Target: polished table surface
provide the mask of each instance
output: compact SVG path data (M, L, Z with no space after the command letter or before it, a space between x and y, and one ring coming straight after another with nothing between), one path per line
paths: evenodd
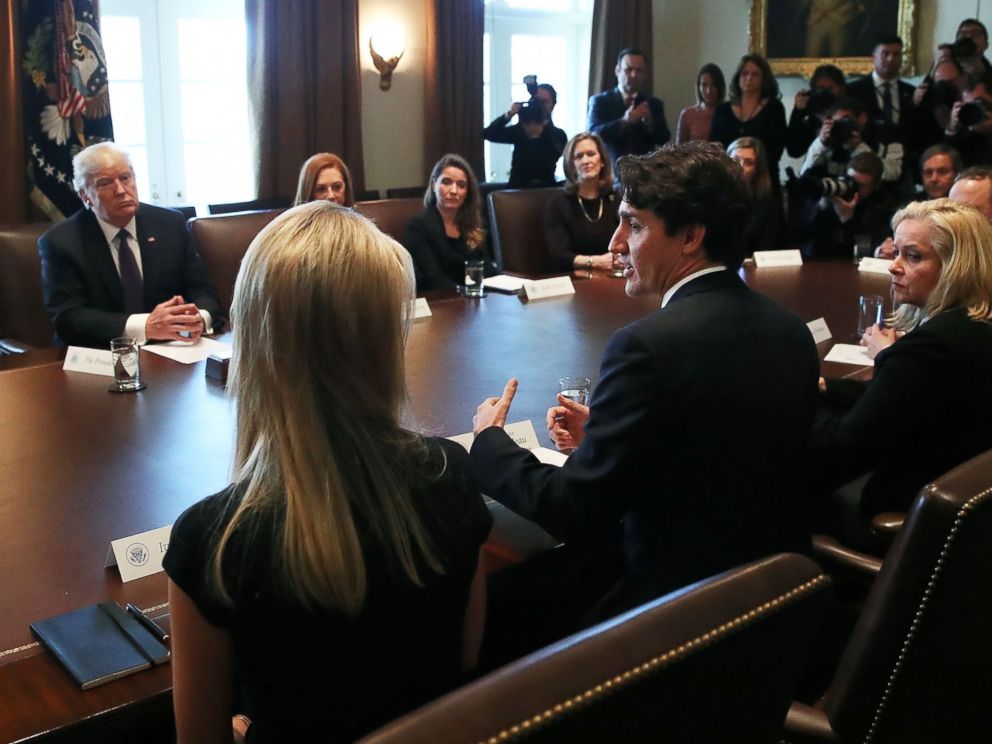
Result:
M103 562L111 540L172 523L185 507L227 485L233 441L233 408L222 387L204 377L203 364L181 365L147 352L140 357L147 390L135 395L108 395L106 377L62 372L59 353L43 349L20 361L0 361L0 411L4 431L0 457L0 741L12 741L64 727L112 709L169 694L171 671L169 665L82 693L63 670L33 642L28 626L33 621L107 599L154 609L152 616L166 613L166 576L160 574L123 585L115 569L104 569ZM575 296L531 302L493 292L480 301L449 295L428 295L433 315L414 324L407 352L408 426L443 437L469 431L475 406L486 396L498 395L510 375L521 381L509 420L531 419L544 445L549 445L543 422L561 375L585 375L596 381L602 352L612 332L658 307L659 297L625 298L622 281L599 275L575 282ZM852 265L842 263L741 271L748 283L808 321L824 316L837 341L849 343L856 323L858 294L888 294L888 277L858 273ZM518 547L496 537L487 548L490 571L518 558ZM865 373L858 367L824 364L828 377ZM523 531L523 544L541 546L540 533ZM821 359L833 342L819 346Z

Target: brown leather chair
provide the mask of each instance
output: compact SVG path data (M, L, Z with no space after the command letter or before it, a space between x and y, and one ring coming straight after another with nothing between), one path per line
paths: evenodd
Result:
M373 221L381 231L398 241L402 241L407 224L410 219L424 210L422 198L391 198L383 200L364 201L356 203L355 209Z
M365 744L501 742L512 740L539 742L773 742L778 732L829 593L829 580L811 560L797 555L782 554L735 569L650 603L515 662L404 717L361 740Z
M544 213L547 202L562 190L558 188L498 190L489 194L488 200L494 259L501 270L528 275L548 274L552 267L544 227Z
M262 229L284 210L274 209L261 211L232 213L193 218L188 222L193 245L199 253L218 294L222 308L229 314L235 282L243 258L251 242Z
M26 224L0 226L0 339L8 339L12 346L44 347L53 345L54 336L52 327L44 306L37 241L41 234L50 227L52 223L30 223Z
M386 195L389 200L398 199L415 198L422 201L425 192L428 186L422 186L386 188Z
M244 202L233 203L211 204L208 205L208 211L210 215L217 215L248 211L282 210L291 207L294 200L290 197L269 197L256 199Z
M827 693L814 707L794 703L786 720L785 742L855 741L882 744L901 742L988 742L992 731L992 644L989 629L992 618L992 454L991 450L950 471L920 492L880 567Z

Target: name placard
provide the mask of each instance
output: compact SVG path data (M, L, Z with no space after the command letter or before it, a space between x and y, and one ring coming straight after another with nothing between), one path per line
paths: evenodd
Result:
M868 351L867 347L851 344L835 344L824 358L824 361L863 366L874 367L874 360L868 356Z
M414 305L414 319L417 320L432 317L432 312L426 299L421 297L422 298L416 298Z
M892 260L869 257L862 257L858 267L860 272L875 273L889 275L889 268L893 262Z
M106 557L105 567L117 566L124 583L163 571L162 562L170 540L172 525L162 527L112 541Z
M564 276L540 280L524 280L523 289L524 294L529 301L576 294L570 276Z
M803 266L803 261L800 250L773 250L771 251L754 251L754 256L755 264L757 268Z
M504 429L517 445L530 450L541 447L533 424L529 419L505 425ZM469 451L474 440L474 432L469 432L447 438L459 444Z
M114 377L111 351L82 347L68 346L63 366L63 371L69 371Z
M807 326L813 337L814 343L818 344L830 339L832 335L826 323L825 319L821 317L807 323Z

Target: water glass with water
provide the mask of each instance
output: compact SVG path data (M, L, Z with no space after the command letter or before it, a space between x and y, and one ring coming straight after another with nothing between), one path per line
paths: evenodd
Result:
M139 349L136 339L132 337L120 337L110 340L110 346L115 383L118 391L135 391L141 389L141 383L139 361Z

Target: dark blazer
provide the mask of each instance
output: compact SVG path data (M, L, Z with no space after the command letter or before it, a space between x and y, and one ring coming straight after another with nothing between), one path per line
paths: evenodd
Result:
M451 239L446 235L442 216L436 208L432 206L408 221L402 242L413 259L418 292L436 289L453 288L464 283L465 272L464 261L472 256L487 260L487 276L493 272L488 264L489 258L484 249L470 250L463 236L457 239Z
M902 80L896 81L897 92L899 103L899 122L890 133L885 131L883 111L879 104L872 75L870 74L847 83L845 95L861 101L865 106L876 139L884 144L897 140L914 153L918 150L917 138L914 133L917 111L913 99L915 88Z
M555 168L567 142L567 134L549 119L540 135L534 139L528 136L522 124L508 125L510 119L503 114L497 117L483 132L484 139L496 143L513 144L513 148L509 178L509 188L531 187L536 185L551 186L556 185Z
M94 214L85 208L47 230L38 240L45 305L52 320L57 345L107 346L109 340L122 334L127 318L123 310L123 294L120 279L105 237ZM141 252L145 313L177 294L210 313L215 331L223 326L225 319L215 290L200 258L191 244L185 217L176 211L142 203L136 214L136 230Z
M484 492L559 537L586 539L624 519L625 577L604 614L630 608L653 597L766 554L805 547L801 480L804 452L817 398L818 358L810 332L799 319L747 287L732 269L699 277L678 290L667 306L616 332L607 346L582 444L562 468L540 464L531 453L516 446L501 428L491 427L478 434L470 453Z
M621 119L627 108L624 102L624 98L617 87L593 96L589 99L588 112L588 131L600 135L607 147L611 161L615 165L618 156L629 154L645 154L668 142L671 136L665 117L663 103L660 99L650 96L646 97L652 117L652 127L645 126L643 122L628 124Z
M992 323L968 319L966 309L953 309L940 314L908 333L876 357L873 380L865 385L853 381L829 380L811 440L819 481L829 490L873 469L873 474L862 491L861 510L869 516L888 510L906 510L919 490L928 482L975 455L992 448L992 398L987 392L992 373Z

